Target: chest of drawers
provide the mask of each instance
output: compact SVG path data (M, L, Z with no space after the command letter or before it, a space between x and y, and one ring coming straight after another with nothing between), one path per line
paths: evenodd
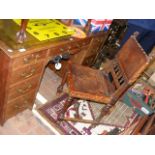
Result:
M0 61L1 67L0 75L1 79L0 82L1 86L0 97L0 107L1 111L0 116L1 124L2 124L9 118L26 109L27 108L32 109L35 98L42 75L46 64L47 58L47 50L39 51L33 53L18 57L14 58L9 57L5 52L1 50L0 54L0 58L1 62Z

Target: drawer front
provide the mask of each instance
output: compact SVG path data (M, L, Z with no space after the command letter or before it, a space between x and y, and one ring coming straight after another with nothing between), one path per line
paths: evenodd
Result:
M81 40L75 43L75 46L79 48L81 48L81 47L89 45L91 39L83 39L85 40Z
M81 48L88 45L90 43L90 39L81 39L83 40L79 40L75 42L73 42L63 46L59 49L60 51L60 52L68 50Z
M57 47L51 49L50 56L55 56L59 54L67 52L74 53L75 50L77 50L81 51L79 50L86 46L88 46L89 42L90 44L90 39L84 39L86 40L81 40L74 42L64 45Z
M40 51L42 52L38 52L28 55L27 55L23 57L17 58L13 60L13 65L12 63L13 67L13 71L14 70L20 67L25 65L34 64L41 60L45 59L46 57L46 51Z
M14 116L19 113L28 108L30 108L31 109L33 105L34 98L35 96L34 97L35 93L35 92L34 90L32 91L31 92L26 94L23 96L17 98L9 102L6 106L5 116L6 118L7 119Z
M34 77L24 81L20 83L9 88L8 95L8 100L11 100L15 98L25 94L32 90L36 89L36 88L38 85L40 74Z
M38 62L40 63L35 64L25 67L24 67L12 72L10 80L10 83L13 84L17 82L19 82L23 80L27 79L36 75L37 74L41 73L42 70L44 66L44 62L42 61Z

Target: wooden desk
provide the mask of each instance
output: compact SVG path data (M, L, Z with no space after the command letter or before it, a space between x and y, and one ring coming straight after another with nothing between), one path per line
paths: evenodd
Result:
M82 64L87 64L89 59L92 56L96 55L98 48L105 38L105 33L101 33L94 35L88 36L83 39L78 39L71 37L64 38L60 40L50 40L42 42L39 41L29 34L27 34L27 40L22 44L17 43L16 38L16 34L20 28L11 20L0 20L0 124L3 125L5 121L9 118L26 109L27 108L32 109L41 81L45 68L51 58L55 56L68 50L73 54L78 52L79 53L72 57L73 61Z

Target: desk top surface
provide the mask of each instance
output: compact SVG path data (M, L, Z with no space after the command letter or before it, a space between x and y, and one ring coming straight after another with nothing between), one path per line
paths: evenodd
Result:
M87 37L83 39L83 38L81 39L70 36L65 37L63 38L55 39L51 39L43 41L40 41L38 40L30 34L31 33L26 32L26 40L22 44L17 42L16 33L20 30L20 26L16 24L13 20L9 19L1 20L0 21L0 48L9 56L15 56L19 54L20 53L25 53L23 52L19 52L19 50L24 51L24 50L29 51L38 49L46 49L58 46L62 44L62 45L67 43L74 42L80 40L88 39L89 38L93 36L95 36L91 34L92 35L87 35ZM106 32L101 32L103 33L98 33L97 35L100 35ZM94 35L96 36L96 34Z

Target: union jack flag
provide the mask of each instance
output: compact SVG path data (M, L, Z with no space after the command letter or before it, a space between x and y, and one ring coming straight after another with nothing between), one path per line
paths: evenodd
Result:
M112 22L112 19L92 19L91 22L91 32L106 31L108 30ZM75 19L73 23L75 25L84 27L86 24L88 20L86 19Z

